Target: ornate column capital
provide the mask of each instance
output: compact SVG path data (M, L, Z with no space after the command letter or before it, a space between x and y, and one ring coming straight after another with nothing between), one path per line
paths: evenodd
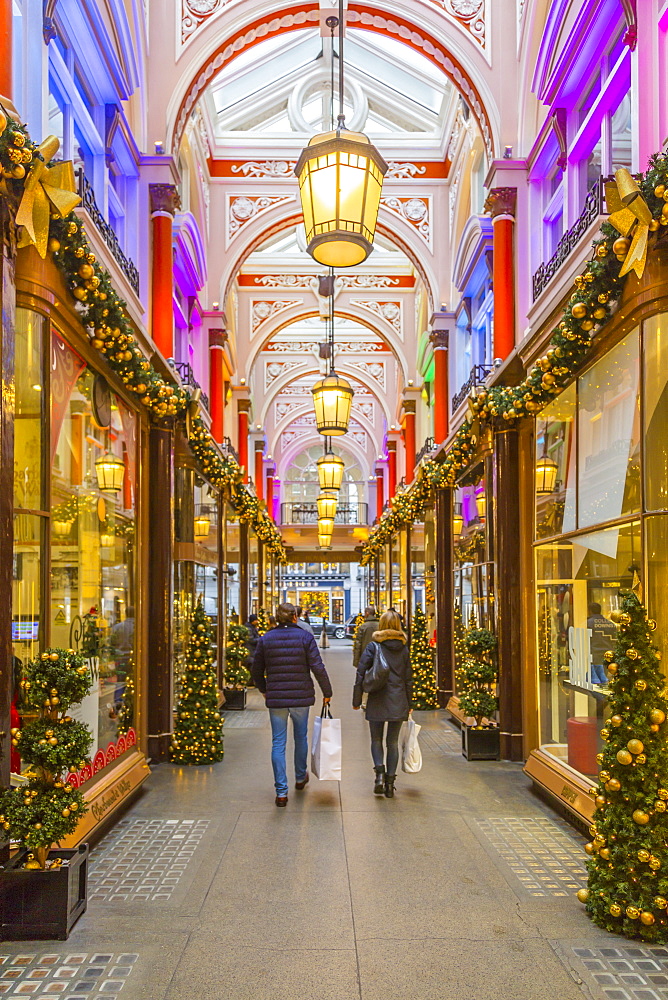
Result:
M226 330L222 329L209 329L209 348L223 348L228 339L228 334Z
M152 215L161 214L163 215L168 214L172 216L181 208L181 202L179 194L175 185L163 183L150 183L149 188L150 210Z
M490 189L489 193L485 202L483 211L490 214L492 221L502 216L507 218L510 217L514 219L516 211L517 192L517 188L513 187L500 187Z
M415 415L416 411L416 403L415 399L403 399L403 410L405 414L410 414Z
M397 448L397 440L388 440L386 445L388 453L391 452L396 452Z
M449 330L438 329L440 330L433 330L429 338L434 350L447 350L449 345Z
M240 413L245 413L250 414L252 407L251 400L247 398L237 398L237 411Z
M256 438L254 442L254 449L256 453L259 452L264 453L265 444L264 437L260 438Z

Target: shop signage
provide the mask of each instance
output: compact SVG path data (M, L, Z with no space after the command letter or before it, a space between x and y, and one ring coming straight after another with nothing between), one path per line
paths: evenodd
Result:
M91 812L97 823L115 806L117 802L132 790L133 784L129 778L122 778L107 792L105 792L101 798L93 803L91 807Z

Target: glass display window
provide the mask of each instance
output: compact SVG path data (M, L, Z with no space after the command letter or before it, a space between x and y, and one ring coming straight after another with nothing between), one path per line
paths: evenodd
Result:
M601 750L600 732L606 713L608 677L605 653L615 647L617 628L610 619L610 613L620 608L620 591L641 588L641 533L639 520L627 524L536 546L537 634L541 744L576 770L587 775L597 774L596 754Z
M576 526L576 438L575 429L576 407L576 387L574 383L543 410L537 423L536 442L536 538L543 538L574 530Z
M644 467L645 507L649 512L668 509L668 435L666 431L668 424L668 315L664 313L652 317L644 323L643 336L644 380L644 436L645 462Z

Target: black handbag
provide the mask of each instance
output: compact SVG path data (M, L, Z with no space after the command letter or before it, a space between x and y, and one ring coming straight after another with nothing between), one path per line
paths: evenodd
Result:
M373 662L371 666L365 673L362 684L363 690L368 693L379 691L387 684L390 673L390 668L387 664L383 655L380 643L375 642L375 646Z

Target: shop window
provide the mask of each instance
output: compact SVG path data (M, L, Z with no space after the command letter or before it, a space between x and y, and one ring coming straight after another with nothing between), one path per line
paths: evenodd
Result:
M605 717L608 692L608 677L604 653L615 646L617 629L608 616L619 608L621 590L641 591L641 538L639 521L545 544L536 547L537 618L537 640L539 677L540 740L553 754L581 773L594 776L597 772L596 754L601 750L600 730Z
M650 615L656 618L658 627L652 638L662 652L662 667L665 673L668 669L668 624L664 612L668 590L668 514L648 516L644 519L645 541L645 557L647 572L646 605Z
M578 382L578 424L579 446L578 475L578 522L580 527L599 524L640 510L640 416L639 393L639 332L634 331L588 371Z
M574 384L543 410L537 423L535 488L536 492L536 538L544 538L572 530L576 527L576 437L575 433L576 389Z
M44 488L44 449L45 407L48 400L48 387L45 383L43 359L45 319L39 314L20 308L16 310L15 337L14 497L15 507L30 510L45 510Z
M44 645L44 627L41 616L42 596L42 541L45 518L25 513L17 513L14 518L14 542L12 584L12 645L15 670L19 672L25 663L36 656Z
M644 372L645 386L644 409L645 457L645 507L650 511L668 509L668 436L665 431L668 426L668 314L658 314L644 323Z

